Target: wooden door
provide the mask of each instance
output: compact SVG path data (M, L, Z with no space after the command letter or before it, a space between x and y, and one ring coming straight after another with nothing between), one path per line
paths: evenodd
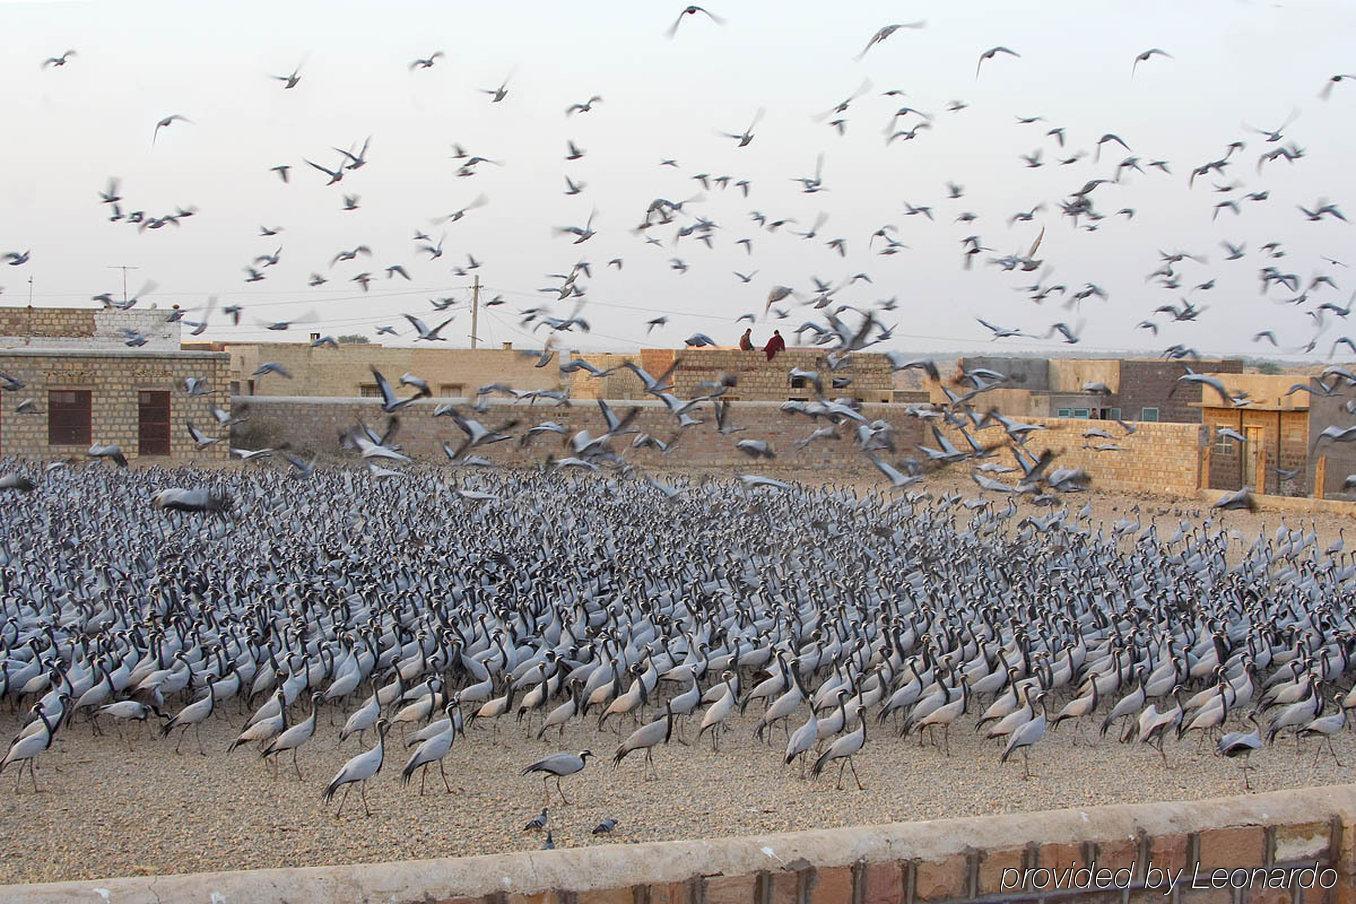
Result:
M167 391L141 390L138 395L139 407L139 455L169 456L171 449L171 393Z
M1261 427L1250 426L1244 428L1245 441L1242 451L1242 457L1243 483L1258 492L1264 492L1265 488L1259 482L1258 464L1259 456L1263 447L1263 432Z

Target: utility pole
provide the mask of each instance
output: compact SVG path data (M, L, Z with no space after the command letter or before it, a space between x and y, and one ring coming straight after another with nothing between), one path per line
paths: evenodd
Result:
M32 308L33 300L33 294L34 280L32 275L29 275L28 280L28 307Z
M118 269L122 271L123 291L123 304L126 305L128 301L127 280L127 274L129 270L136 270L140 267L121 265L109 265L106 269Z
M472 292L472 319L470 341L470 349L476 349L478 344L478 316L480 285L480 279L478 274L476 274L473 281Z

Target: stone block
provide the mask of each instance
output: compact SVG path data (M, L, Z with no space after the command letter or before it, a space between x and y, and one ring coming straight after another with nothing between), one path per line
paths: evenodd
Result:
M920 861L915 866L915 888L917 901L940 901L965 897L967 893L967 857L963 854L955 854L938 861Z
M1002 882L1004 870L1013 869L1020 870L1023 865L1025 853L1024 849L1008 849L982 852L978 872L978 894L982 896L996 895L1003 891Z
M737 876L707 876L705 882L705 904L757 904L757 876L753 874Z
M1265 859L1264 842L1264 830L1260 825L1210 829L1199 834L1199 859L1203 870L1211 870L1219 868L1254 867L1263 865Z
M903 898L904 864L893 861L865 864L861 872L862 892L859 904L898 904Z
M809 893L808 897L810 904L852 904L853 896L853 871L851 867L829 867L817 869L809 879Z

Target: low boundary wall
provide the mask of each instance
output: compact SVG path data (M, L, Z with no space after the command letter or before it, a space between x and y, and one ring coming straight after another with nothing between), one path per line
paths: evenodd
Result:
M797 468L828 468L845 475L877 474L871 463L859 450L852 423L839 428L839 439L820 439L798 449L797 443L828 422L782 411L780 402L732 402L727 425L739 431L721 436L708 409L696 414L706 422L685 431L668 456L654 450L625 448L630 439L618 440L616 447L641 467L737 467L750 472ZM1036 417L1020 419L1043 428L1030 433L1025 447L1036 456L1049 447L1059 453L1055 468L1082 467L1093 477L1093 488L1196 497L1199 488L1203 429L1199 424L1139 423L1129 436L1114 422ZM236 428L235 443L257 446L288 445L305 453L339 454L338 437L361 419L379 431L386 420L375 400L360 398L277 397L234 397L235 412L248 418ZM475 417L490 429L514 420L517 434L542 421L555 421L571 434L584 429L596 436L606 430L595 400L575 400L570 408L547 402L533 405L495 401ZM438 404L428 399L402 409L396 442L418 460L445 462L440 443L460 444L464 436L451 419L430 417ZM909 415L905 405L868 403L861 410L867 421L884 420L894 428L897 452L887 458L918 457L917 445L937 446L929 424ZM571 454L555 434L542 434L524 448L515 440L482 447L476 452L499 463L522 464ZM641 410L632 427L667 442L676 435L675 418L661 402L620 400L610 403L619 416L635 405ZM767 439L777 454L772 461L750 459L734 447L743 438ZM1008 443L1003 428L995 426L970 434L986 447ZM953 427L942 430L963 451L970 447ZM1105 430L1114 439L1084 438L1083 433L1093 428ZM1011 465L1012 455L999 449L993 459ZM1109 444L1117 449L1098 451Z
M387 904L887 904L923 902L1150 902L1348 902L1356 900L1356 784L1208 800L1122 805L735 838L620 845L439 860L201 874L0 887L0 900L14 904L148 904L173 901L209 904L318 904L322 902L383 902ZM1100 876L1110 883L1101 889L1088 888Z

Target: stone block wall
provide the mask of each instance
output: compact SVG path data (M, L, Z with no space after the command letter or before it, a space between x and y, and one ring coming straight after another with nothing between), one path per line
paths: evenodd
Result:
M798 449L796 443L827 422L781 412L778 402L734 402L731 407L727 426L743 430L729 435L719 434L708 405L693 413L705 422L684 432L669 456L651 448L630 449L631 435L616 440L613 447L641 467L738 467L749 473L790 469L825 468L846 475L878 474L857 448L849 427L841 427L839 440L820 440ZM248 419L237 427L236 444L276 447L283 443L307 453L339 454L338 436L362 420L375 428L385 423L386 417L375 400L359 399L236 397L235 411ZM492 402L486 411L472 416L491 429L515 421L515 434L548 420L564 426L567 437L582 429L596 436L607 430L596 401L578 400L570 408L549 404ZM441 443L458 446L465 436L449 417L432 418L437 402L424 400L399 411L400 427L396 440L407 454L425 462L446 462ZM572 455L556 434L542 434L525 447L516 440L480 447L477 452L496 462L522 465L552 457L559 459ZM609 403L620 417L636 406L641 411L631 427L667 442L676 434L676 419L661 402L616 400ZM865 405L862 412L867 419L883 418L894 427L900 452L907 454L922 437L920 421L907 415L902 405ZM776 459L755 461L736 449L736 441L747 438L767 439L775 450Z
M695 349L642 348L638 355L590 354L582 356L601 370L618 367L625 361L632 360L657 379L677 360L681 360L671 379L674 395L684 399L709 393L709 386L725 375L734 375L738 384L728 391L728 399L743 401L785 401L789 399L810 399L815 395L811 385L792 386L789 374L794 368L819 373L825 397L852 397L867 402L889 402L894 387L890 363L884 355L866 352L854 353L838 371L829 370L826 349L789 347L769 362L760 348L745 352L736 348L703 348ZM584 398L646 399L643 383L631 371L621 370L604 378L595 378L584 372L576 372L572 381L572 394ZM851 377L852 383L836 391L832 386L833 377Z
M315 904L334 901L378 901L394 904L893 904L988 902L1107 904L1114 902L1335 902L1356 901L1356 786L1345 785L1208 800L1121 805L760 836L590 847L454 859L134 878L0 887L0 899L17 904L72 904L94 900L117 904L209 900L218 904Z
M146 351L173 351L179 348L181 331L179 323L169 321L170 309L138 308L126 310L88 308L0 307L0 348L81 349L103 349L116 350L128 348L123 330L133 330L146 338L147 342L139 348Z
M427 381L436 396L445 397L473 393L482 385L501 382L521 390L543 389L554 390L563 386L556 357L544 368L533 367L539 354L510 348L477 349L449 348L438 342L408 347L389 347L372 344L348 344L333 348L312 348L309 343L224 343L218 347L230 355L230 382L236 385L240 395L341 397L361 395L363 388L376 385L370 369L375 366L395 387L403 373L412 373ZM273 374L257 377L252 375L262 361L280 364L293 376L289 379Z
M146 352L131 350L52 350L12 349L0 351L0 370L26 384L20 390L0 392L0 454L43 459L85 455L88 446L48 445L48 392L65 388L91 391L91 442L118 445L129 459L139 457L139 390L170 391L171 461L221 461L229 455L228 436L209 412L212 405L229 408L225 354L181 352ZM198 451L184 425L189 418L204 434L221 437L221 442ZM182 382L189 376L207 380L212 391L204 396L188 396ZM31 399L37 411L19 413L20 402Z
M828 422L782 412L777 402L733 402L726 426L742 431L721 436L707 405L693 413L705 422L684 432L668 456L649 448L629 449L629 435L613 444L629 460L642 467L738 468L748 473L817 469L822 477L880 477L856 444L852 426L841 426L838 439L821 439L797 449L797 443ZM1027 418L1023 421L1046 427L1031 434L1026 447L1037 456L1047 447L1060 453L1055 467L1084 467L1092 477L1094 486L1118 491L1165 493L1194 497L1199 487L1202 428L1198 425L1157 423L1139 424L1136 433L1123 437L1115 422L1052 418ZM372 399L236 398L236 412L249 418L238 429L237 444L275 447L284 443L309 453L339 454L338 436L362 420L377 428L386 419ZM606 429L595 401L578 400L569 408L552 405L496 402L475 418L490 428L515 420L515 433L548 420L564 426L567 436L584 429L597 436ZM443 462L442 442L458 446L464 437L450 418L432 418L436 402L422 401L401 410L397 442L417 460ZM931 431L900 404L866 404L861 411L868 421L882 419L894 427L897 452L889 460L918 455L917 444L936 446ZM571 455L557 435L544 433L525 448L516 440L482 447L479 453L498 463L521 464ZM660 402L616 400L610 403L619 416L635 406L641 411L631 427L668 442L676 433L675 418ZM736 449L735 442L745 438L766 439L777 453L773 460L753 460ZM1082 438L1083 431L1095 427L1106 429L1122 451L1096 451L1085 446L1106 444L1108 440ZM1002 428L992 427L972 434L980 444L1006 444ZM951 428L945 428L953 442L965 449L964 440ZM994 459L1012 465L1011 454L999 449ZM954 472L963 476L971 467L962 463Z
M1135 432L1129 435L1114 421L1037 417L1020 418L1022 423L1039 425L1043 428L1030 433L1024 447L1036 457L1048 448L1059 454L1053 468L1084 468L1092 478L1092 487L1123 492L1150 492L1194 497L1200 485L1201 454L1204 432L1199 424L1165 423L1137 423ZM980 445L987 446L1004 442L1005 436L1001 425L970 433ZM952 428L944 428L952 442L964 450L963 439ZM1099 437L1085 438L1083 434L1092 429L1102 430L1111 435L1111 440ZM1001 451L996 459L1010 465L1011 456Z

